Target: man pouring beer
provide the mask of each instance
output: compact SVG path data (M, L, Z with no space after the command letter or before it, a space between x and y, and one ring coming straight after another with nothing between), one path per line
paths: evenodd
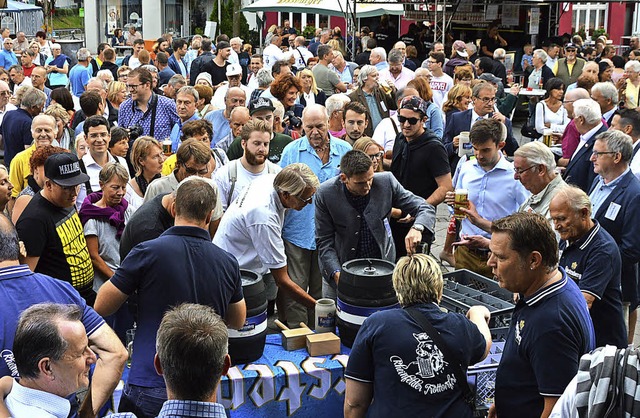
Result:
M501 151L505 144L500 121L492 119L482 119L473 124L469 135L475 157L463 163L454 186L457 192L447 192L445 200L449 205L455 205L460 216L465 215L461 223L460 239L456 244L455 257L456 269L468 269L487 277L493 277L491 270L486 264L489 256L488 246L492 221L516 212L529 196L529 192L514 177L516 173L513 164L504 157ZM468 198L466 207L463 206L464 196L461 189L467 191ZM529 168L520 168L517 174L521 175Z

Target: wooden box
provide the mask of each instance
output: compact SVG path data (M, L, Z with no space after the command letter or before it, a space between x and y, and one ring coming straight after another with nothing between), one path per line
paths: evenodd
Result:
M340 354L340 338L336 334L329 332L330 333L311 334L306 336L306 344L308 352L312 356L316 356L334 354Z

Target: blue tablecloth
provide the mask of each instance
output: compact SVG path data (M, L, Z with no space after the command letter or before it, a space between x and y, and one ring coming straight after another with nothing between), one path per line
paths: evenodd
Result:
M250 364L234 366L222 380L217 392L217 399L229 412L231 417L316 417L320 416L333 417L342 416L344 400L345 384L343 375L350 351L347 347L341 345L341 354L315 357L310 356L306 349L287 351L281 346L281 338L279 334L268 335L263 355L260 359ZM130 369L126 368L123 374L123 381L114 394L113 404L118 405L123 385Z

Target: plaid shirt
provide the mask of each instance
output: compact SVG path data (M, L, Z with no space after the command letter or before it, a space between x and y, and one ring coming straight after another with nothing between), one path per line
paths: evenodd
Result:
M189 401L181 400L167 400L164 404L157 418L179 418L183 417L202 418L226 418L225 409L221 404L208 402ZM110 415L106 418L136 418L135 414L128 412L123 413L118 413Z
M380 249L369 227L363 214L370 200L370 194L363 196L358 196L354 195L348 191L347 187L343 183L343 189L347 200L358 213L361 220L360 224L359 237L356 253L356 258L382 258L381 255Z

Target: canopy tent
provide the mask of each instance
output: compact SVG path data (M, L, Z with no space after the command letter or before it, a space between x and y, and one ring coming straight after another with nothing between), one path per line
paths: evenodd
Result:
M41 30L44 23L44 15L41 7L17 1L7 0L7 8L0 8L0 26L9 28L12 34L22 31L28 36L33 37L37 31Z
M308 13L335 16L344 16L347 12L347 2L350 0L257 0L254 3L243 8L242 11L251 12L270 12L268 11L281 12ZM355 13L358 18L364 18L380 16L384 14L395 15L404 15L404 6L401 4L387 4L365 3L357 2ZM349 5L349 11L354 6Z

